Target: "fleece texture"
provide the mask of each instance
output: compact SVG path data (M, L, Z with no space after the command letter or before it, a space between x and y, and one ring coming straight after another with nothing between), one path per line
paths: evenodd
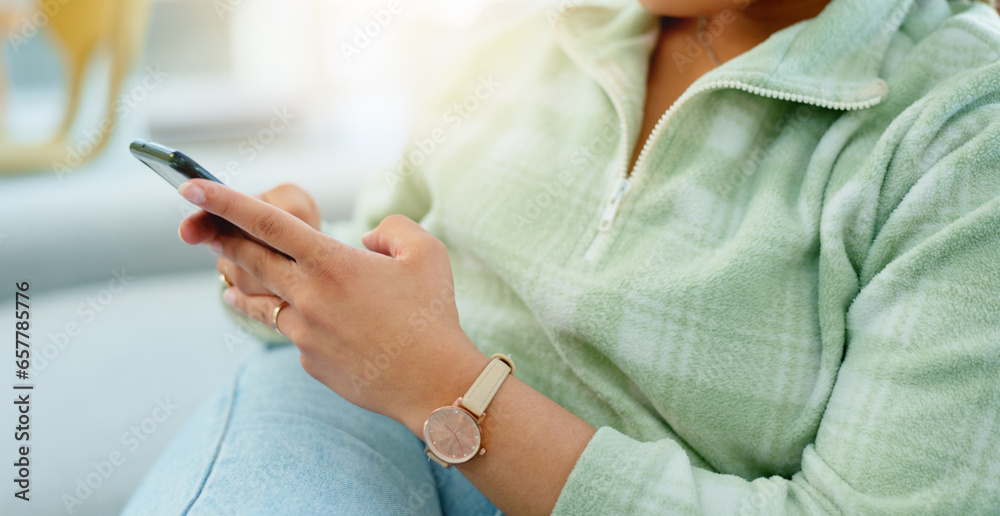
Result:
M350 221L324 227L329 234L360 247L360 234L391 213L407 214L443 240L450 250L462 327L485 353L512 353L518 377L598 428L563 487L554 514L997 514L1000 510L1000 36L1000 20L988 6L937 0L835 0L817 17L790 27L699 79L669 113L618 201L613 197L627 171L641 121L648 64L660 23L632 1L566 1L519 19L480 48L469 64L450 77L440 101L432 103L401 162L367 186Z

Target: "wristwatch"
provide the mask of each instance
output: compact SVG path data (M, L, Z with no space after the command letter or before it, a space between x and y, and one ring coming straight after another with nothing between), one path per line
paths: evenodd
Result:
M483 446L483 436L481 424L486 415L485 410L506 378L514 373L514 365L509 356L502 354L493 354L490 362L465 394L457 399L453 405L439 408L431 412L424 424L423 434L428 457L446 468L466 462L479 455L485 454L486 450Z

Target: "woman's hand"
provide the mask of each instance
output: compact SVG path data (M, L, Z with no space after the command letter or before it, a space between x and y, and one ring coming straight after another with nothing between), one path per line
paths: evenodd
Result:
M320 211L314 199L304 189L292 184L283 184L256 197L299 218L315 229L320 229L322 219ZM233 232L232 224L201 209L187 218L180 224L179 233L182 240L192 245L209 241L221 232ZM255 278L240 267L220 256L217 261L217 270L244 293L261 295L273 293L260 284Z
M400 421L422 439L422 424L433 409L451 404L469 388L490 360L473 345L459 326L450 261L443 243L411 220L395 214L361 239L368 250L351 247L326 236L304 221L255 197L247 196L210 181L195 179L182 184L180 192L187 200L229 221L291 259L236 233L220 232L190 243L209 242L214 251L246 271L272 294L248 294L236 286L227 290L226 297L237 309L268 325L276 308L286 301L290 304L279 312L278 327L299 349L304 370L352 403ZM468 479L507 514L550 514L567 478L595 431L593 427L515 377L507 379L495 395L483 423L490 447L487 455L457 466Z
M198 179L186 182L179 191L189 201L222 218L292 258L294 262L236 233L206 229L201 225L180 227L182 238L189 243L209 242L214 252L240 268L267 292L244 291L242 281L225 293L227 301L256 320L271 325L273 311L286 300L290 305L281 310L277 326L300 350L303 369L343 397L360 406L401 421L416 433L432 409L450 404L468 388L489 361L465 335L459 325L450 261L443 243L410 219L399 215L390 216L361 240L369 252L337 241L316 230L315 226L275 206L212 182Z

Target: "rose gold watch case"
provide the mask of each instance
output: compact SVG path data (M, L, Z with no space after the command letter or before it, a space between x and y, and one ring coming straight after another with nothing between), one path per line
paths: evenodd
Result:
M463 398L459 397L454 404L436 409L428 416L423 429L424 441L428 450L432 452L435 457L449 465L465 463L477 456L485 454L486 450L482 444L482 430L480 424L485 416L485 412L477 417L460 405ZM435 430L448 430L445 439L449 437L448 441L437 443ZM449 450L454 451L457 445L459 453L450 453ZM465 452L466 445L470 451Z

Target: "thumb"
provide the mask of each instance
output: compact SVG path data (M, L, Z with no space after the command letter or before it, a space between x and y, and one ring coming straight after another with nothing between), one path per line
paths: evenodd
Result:
M287 212L304 221L315 229L320 229L321 222L320 211L313 198L304 189L292 184L283 184L256 196L262 200Z
M427 230L406 216L396 214L387 217L374 229L363 235L362 242L369 250L398 259L402 259L413 252L419 242L432 235Z

